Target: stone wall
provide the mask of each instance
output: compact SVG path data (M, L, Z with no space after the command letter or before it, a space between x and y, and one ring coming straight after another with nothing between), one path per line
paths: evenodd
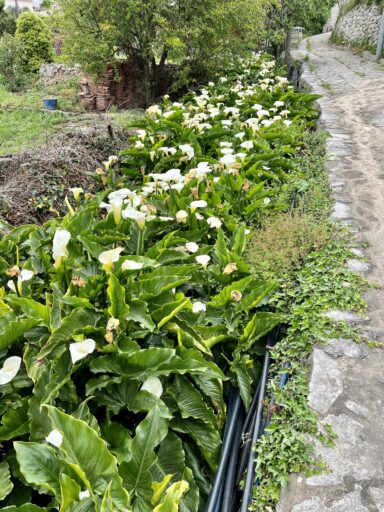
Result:
M72 78L81 76L81 72L79 67L68 67L63 64L51 63L41 65L39 71L41 80L44 84L49 85L59 83Z
M128 61L120 64L116 67L109 67L97 83L90 77L84 78L80 83L80 98L86 109L90 110L105 111L114 106L124 109L137 108L142 108L148 106L142 86L141 81L143 70ZM157 81L154 87L154 96L152 101L166 93L172 84L174 76L176 72L176 66L170 65L166 65L163 69L163 73L157 76Z
M333 36L335 41L354 46L369 46L376 47L381 21L381 10L375 5L359 5L343 16L339 17L333 32Z

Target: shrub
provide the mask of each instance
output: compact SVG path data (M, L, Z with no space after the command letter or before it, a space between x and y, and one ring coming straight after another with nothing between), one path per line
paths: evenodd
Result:
M42 64L53 61L54 55L52 41L52 34L47 26L41 16L28 11L21 14L17 21L16 38L22 43L22 62L24 70L29 73L37 73Z
M329 239L329 228L326 223L317 223L309 216L295 212L294 214L282 213L269 218L265 221L262 229L254 232L249 243L247 253L247 259L258 275L264 276L281 276L300 266L311 252L321 249Z
M16 29L16 17L14 11L11 9L5 9L5 4L4 0L0 0L0 36L6 33L14 34Z
M0 39L0 81L9 91L16 91L21 89L28 81L28 76L24 71L22 59L22 43L10 34L4 34Z

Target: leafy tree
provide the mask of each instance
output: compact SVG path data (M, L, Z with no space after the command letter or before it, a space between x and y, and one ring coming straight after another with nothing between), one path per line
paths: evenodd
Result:
M24 70L29 73L37 73L42 63L52 62L54 56L51 32L41 16L29 11L25 11L17 18L16 39L22 44L22 61Z
M64 53L68 59L79 63L89 72L95 76L100 76L108 64L124 60L132 60L142 72L142 86L145 91L145 104L153 101L157 83L162 79L165 64L169 62L178 63L184 80L191 76L201 75L208 76L218 69L222 60L234 55L241 55L254 48L261 37L266 6L270 0L116 0L112 2L97 0L59 0L59 24L62 29L64 38Z
M11 34L5 33L0 39L0 81L9 91L18 91L27 83L29 76L24 72L22 58L22 46L19 40L18 40Z
M307 0L303 2L302 0L279 0L270 11L269 15L270 25L270 44L275 47L275 53L284 48L285 56L287 63L290 64L291 40L293 27L298 26L303 27L308 34L320 33L329 16L331 8L336 0Z
M16 17L12 9L5 9L5 0L0 0L0 36L6 33L14 34L16 29Z

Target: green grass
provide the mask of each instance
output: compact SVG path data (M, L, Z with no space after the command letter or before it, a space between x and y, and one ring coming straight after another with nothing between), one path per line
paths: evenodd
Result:
M83 110L78 100L78 79L70 79L59 84L48 86L36 82L23 92L10 92L4 86L0 85L0 156L17 153L48 142L54 134L57 127L66 122L74 119L74 115L67 115L60 112L42 112L43 105L42 98L57 97L59 101L59 109L67 111L76 112L80 114Z
M49 97L54 97L58 98L58 107L60 110L80 112L84 110L78 100L78 79L74 78L61 82L63 83L47 86L37 81L27 89L20 92L10 92L6 90L4 86L0 85L0 104L2 108L12 109L16 108L37 109L43 109L43 99Z
M27 89L20 92L9 92L0 84L0 156L17 153L40 146L51 140L55 136L55 132L67 122L74 122L81 125L83 119L85 125L91 118L92 122L118 125L123 128L134 119L142 116L142 111L137 110L121 111L113 108L111 112L98 114L86 113L78 99L78 79L71 79L61 83L49 86L36 82ZM51 97L58 98L58 107L60 111L54 112L44 112L42 99Z
M68 120L68 116L61 113L48 113L37 111L13 110L4 110L0 112L0 156L17 153L44 143L49 141L55 131L55 128Z

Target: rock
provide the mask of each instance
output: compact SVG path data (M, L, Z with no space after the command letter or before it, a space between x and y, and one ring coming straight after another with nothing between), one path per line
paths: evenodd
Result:
M332 405L343 392L343 385L342 381L343 375L343 366L339 362L328 355L321 349L315 347L313 354L313 367L309 390L308 402L310 407L318 413L326 414Z

